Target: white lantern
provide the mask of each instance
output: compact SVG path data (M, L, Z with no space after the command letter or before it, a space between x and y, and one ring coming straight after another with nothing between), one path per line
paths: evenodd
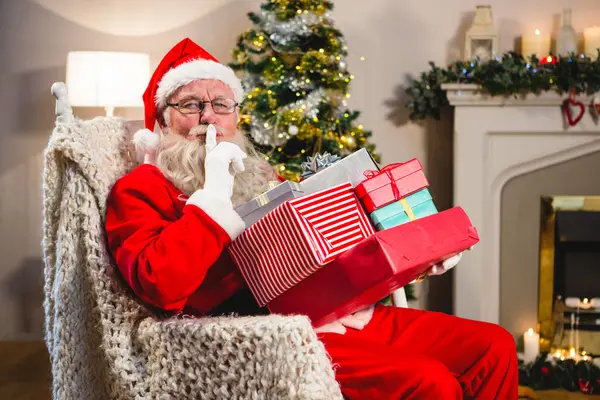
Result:
M482 61L488 60L495 56L498 50L498 35L493 26L492 13L492 9L490 5L477 5L474 18L472 25L467 31L465 37L465 49L464 56L465 60L470 60L477 56Z
M577 48L578 42L577 34L571 23L571 8L567 8L563 10L563 16L562 25L556 37L556 50L555 54L558 56L568 56L572 53L577 52Z

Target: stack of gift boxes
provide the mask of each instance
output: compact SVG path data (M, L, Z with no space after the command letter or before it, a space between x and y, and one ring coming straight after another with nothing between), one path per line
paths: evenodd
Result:
M380 171L366 171L365 175L367 179L356 186L356 193L368 213L373 224L378 231L386 229L437 213L437 209L427 188L429 184L423 172L422 167L418 159L413 159L405 163L392 164L385 167Z
M245 221L248 229L229 246L231 255L260 306L266 306L272 313L308 315L314 326L320 326L372 304L423 275L433 265L474 245L479 239L476 230L461 207L455 207L438 213L427 188L429 184L417 159L387 166L380 170L367 151L362 149L340 160L325 154L309 159L305 166L307 170L300 183L284 182L236 209Z

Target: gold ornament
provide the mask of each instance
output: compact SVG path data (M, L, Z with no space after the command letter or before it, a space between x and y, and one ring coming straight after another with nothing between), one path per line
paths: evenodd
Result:
M283 63L281 59L275 57L271 57L271 61L266 66L263 74L267 82L273 82L278 81L284 68Z
M332 106L337 107L343 99L344 93L342 90L336 89L325 89L325 93L328 101Z
M332 48L332 52L337 52L339 49L340 44L338 39L333 35L330 35L328 40L329 42L330 47Z
M280 124L283 126L296 125L300 124L304 117L302 111L297 109L293 109L291 110L287 110L280 113Z
M322 67L331 65L329 58L325 53L317 50L312 50L303 54L302 59L300 63L300 68L307 70L322 70Z
M285 170L281 171L279 171L279 175L281 175L284 179L296 182L298 182L300 178L300 174L299 172L295 172L287 168Z
M299 140L305 140L314 136L319 135L321 134L321 130L309 122L305 122L300 125L299 130L297 136Z
M272 4L273 3L279 6L279 7L284 9L288 7L289 3L289 0L272 0Z
M321 4L320 4L316 6L314 10L315 15L320 16L321 16L326 13L326 8Z
M268 100L269 108L273 109L277 108L277 101L276 97L271 94L268 94Z
M239 123L245 125L250 125L251 123L252 118L250 114L241 114L239 119Z
M300 55L299 54L285 53L281 55L281 57L286 66L290 67L299 65L298 64L300 59Z

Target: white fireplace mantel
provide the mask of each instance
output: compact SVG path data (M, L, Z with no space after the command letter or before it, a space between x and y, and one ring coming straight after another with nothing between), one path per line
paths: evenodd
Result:
M500 244L501 193L505 184L515 177L600 150L600 125L590 112L592 97L581 97L587 109L583 118L575 127L568 127L560 107L566 96L553 92L548 92L538 95L531 94L517 97L491 96L481 91L477 85L447 84L441 87L446 90L450 104L454 106L454 205L463 207L478 230L481 241L472 251L465 254L455 272L455 314L462 317L498 323L500 311ZM597 175L600 171L589 171Z

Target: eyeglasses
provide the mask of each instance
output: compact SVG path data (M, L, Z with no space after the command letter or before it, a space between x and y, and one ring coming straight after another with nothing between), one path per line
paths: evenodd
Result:
M238 103L231 99L226 99L218 98L208 101L203 101L192 99L182 100L176 103L167 103L167 106L173 107L183 114L198 114L203 112L205 108L205 104L210 103L215 114L229 114L233 113L238 105Z

